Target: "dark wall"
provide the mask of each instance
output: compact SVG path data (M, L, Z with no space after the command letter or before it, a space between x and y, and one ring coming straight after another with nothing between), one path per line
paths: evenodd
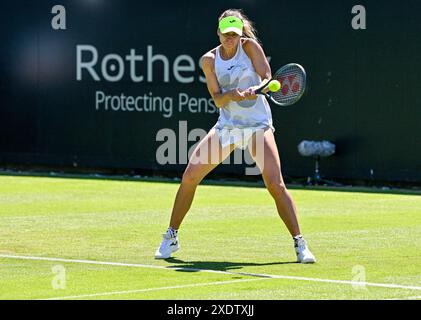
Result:
M186 164L160 165L156 159L156 149L164 143L156 139L158 131L170 127L179 135L179 121L187 121L187 132L195 128L210 129L219 116L202 81L198 60L203 53L218 45L216 26L218 15L228 7L243 8L254 22L273 70L289 62L298 62L307 69L309 85L307 93L298 104L288 108L272 107L277 142L283 164L284 175L305 176L312 173L313 161L298 154L297 146L301 140L330 140L337 145L337 154L322 161L323 174L330 178L421 182L421 151L419 139L421 72L420 52L421 46L421 2L405 0L396 5L388 1L269 1L208 1L166 1L144 2L132 0L119 1L115 0L29 1L0 2L0 163L58 165L105 168L128 168L182 171ZM131 96L143 102L153 98L162 100L166 109L151 111L117 108L117 98L106 107L101 94L111 96ZM352 6L363 4L367 12L367 30L354 30L351 26ZM57 4L65 5L67 30L53 30L51 8ZM99 82L86 69L82 69L78 80L77 55L78 45L82 54L80 61L92 60L92 47L98 54L98 61L93 68L99 78ZM105 66L110 82L105 79L101 66L104 57L110 54L119 55L124 65L124 74L117 78L119 69L113 70L111 64L118 65L112 58ZM221 172L242 172L243 165L218 167ZM129 58L131 51L144 59L135 63L135 70L131 70ZM151 62L149 58L159 59L162 54L168 61L168 80L164 75L166 70L163 61ZM180 104L186 96L190 99L191 107ZM142 81L132 80L133 76L143 76ZM200 101L200 110L193 104Z

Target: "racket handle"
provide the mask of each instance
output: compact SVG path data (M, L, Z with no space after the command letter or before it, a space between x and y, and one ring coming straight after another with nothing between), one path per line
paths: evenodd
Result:
M264 92L267 88L267 87L271 80L266 81L268 82L263 82L263 86L262 84L258 89L254 91L254 94L262 94L266 95L266 92Z

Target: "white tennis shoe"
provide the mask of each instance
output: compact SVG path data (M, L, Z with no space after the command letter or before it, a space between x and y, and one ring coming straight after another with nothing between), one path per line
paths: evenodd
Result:
M155 255L155 259L165 259L170 258L172 253L177 251L180 247L178 239L178 236L173 237L167 232L167 233L163 234L163 240L159 248L156 250Z
M297 262L302 263L315 263L316 259L309 249L306 241L302 238L295 240L295 249L297 256Z

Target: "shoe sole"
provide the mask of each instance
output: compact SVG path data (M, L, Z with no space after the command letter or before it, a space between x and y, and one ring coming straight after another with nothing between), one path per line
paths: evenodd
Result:
M155 256L155 259L167 259L171 257L171 254L179 250L180 247L176 248L176 249L171 251L171 253L167 256Z
M316 263L316 260L304 260L302 261L296 261L303 264L311 264Z

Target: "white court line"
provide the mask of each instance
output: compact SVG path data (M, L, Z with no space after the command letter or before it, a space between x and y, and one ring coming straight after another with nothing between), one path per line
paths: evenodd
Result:
M205 283L201 283L191 284L172 286L152 288L134 290L124 291L108 292L92 294L69 296L56 297L52 298L38 299L36 300L60 300L69 299L88 298L101 296L120 295L135 293L155 291L164 290L176 289L194 287L217 285L231 284L241 282L261 281L271 279L269 278L261 278L257 279L242 279L236 280L224 281Z
M292 276L279 275L261 274L241 272L235 272L216 270L192 268L183 268L159 266L153 265L135 264L115 262L108 262L88 260L79 260L58 258L23 256L0 254L0 258L21 259L26 260L49 261L72 263L90 264L103 265L116 266L131 267L150 268L166 270L191 271L235 275L251 276L255 277L277 279L281 279L327 283L351 285L361 287L367 286L412 290L421 290L421 286L412 286L393 284L372 283L368 282L361 282L341 280L335 280L327 279Z

